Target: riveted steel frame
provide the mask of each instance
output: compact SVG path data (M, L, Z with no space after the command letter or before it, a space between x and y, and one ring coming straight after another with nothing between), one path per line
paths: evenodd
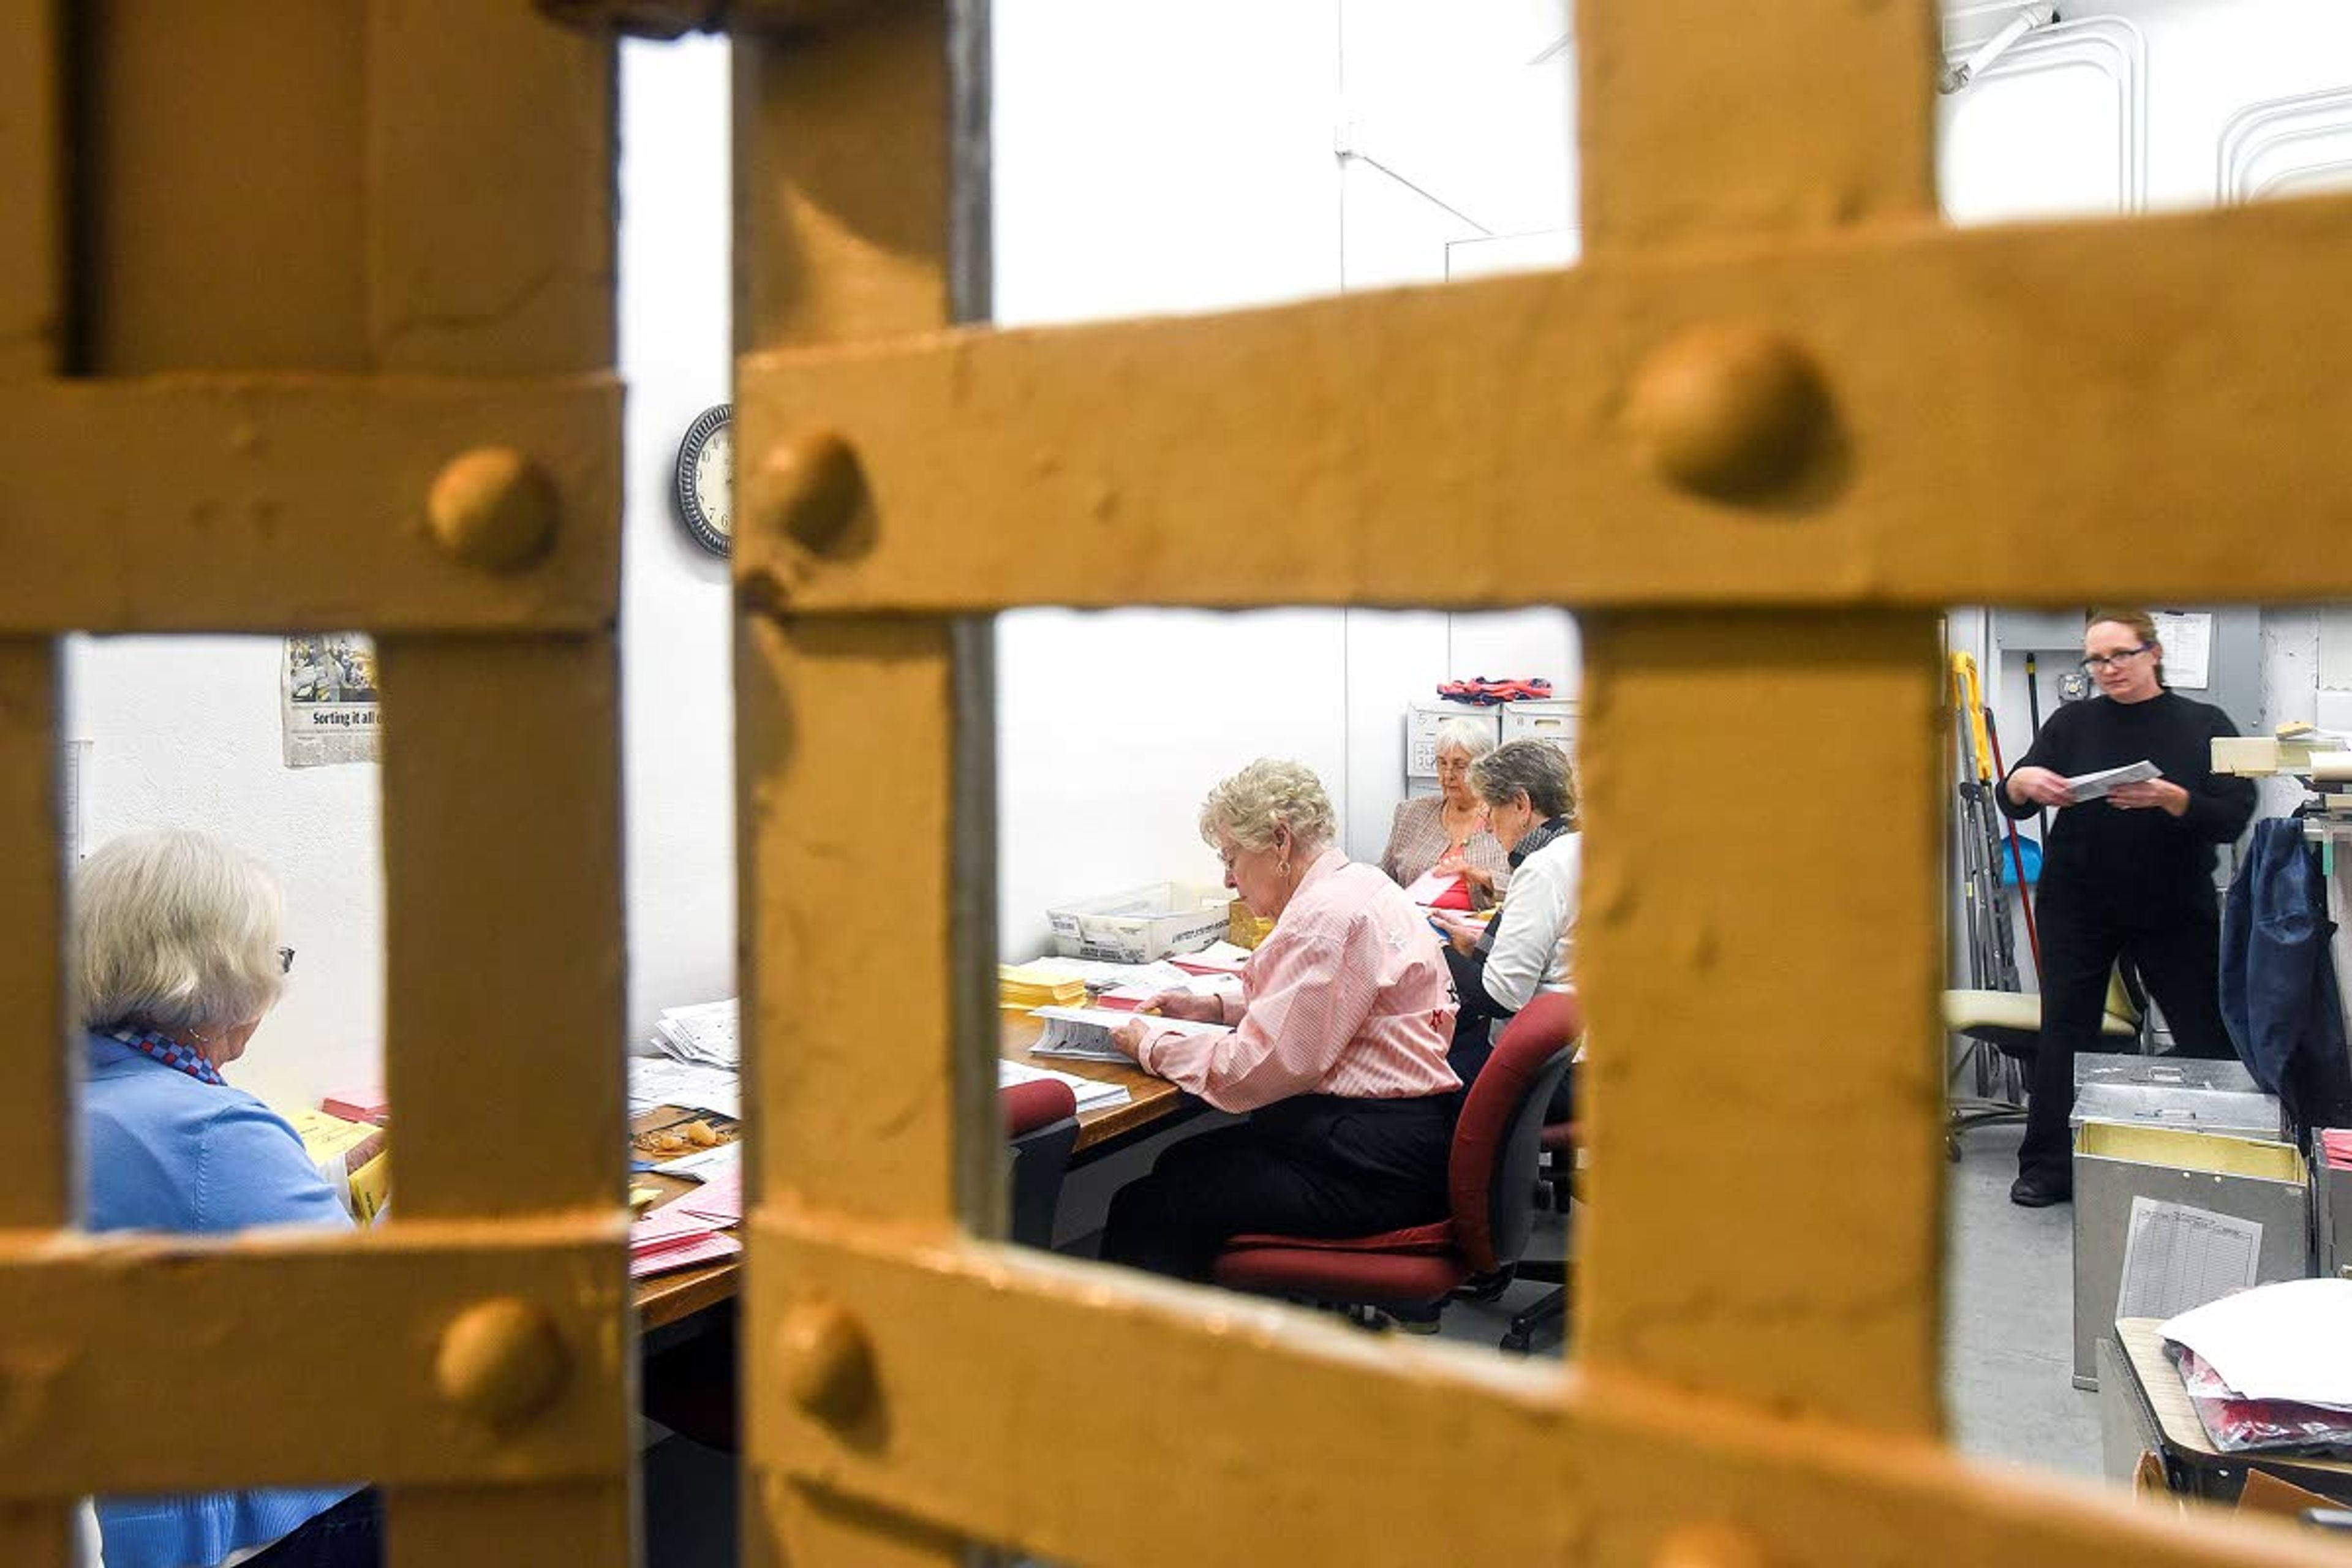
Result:
M738 694L745 923L761 1123L747 1378L752 1551L802 1563L953 1562L959 1536L1089 1563L1193 1564L1273 1547L1307 1561L1516 1560L1748 1562L2319 1563L2318 1549L1967 1468L1940 1442L1939 708L1936 607L2179 589L2201 597L2341 593L2352 578L2322 532L2347 489L2323 297L2347 250L2345 205L1961 236L1936 227L1931 184L1932 5L1584 0L1578 19L1588 263L1575 271L1220 316L1007 334L949 331L942 178L953 142L937 3L756 45L738 98L741 322ZM951 616L1024 604L1534 603L1585 613L1587 879L1580 965L1596 1040L1576 1362L1558 1372L1360 1336L1297 1313L1078 1267L994 1244L971 1161L995 1142L973 1092L989 1045L960 1021L959 855L992 826L970 778ZM1826 458L1770 501L1728 502L1684 492L1643 462L1623 426L1629 382L1684 327L1726 321L1778 331L1818 366L1832 414ZM795 536L788 447L820 430L857 452L869 498L854 529ZM856 1326L863 1404L811 1399L813 1302ZM1714 779L1756 807L1691 817L1676 792ZM854 772L801 740L864 735ZM2098 535L2116 518L2136 531L2126 563Z
M624 1130L617 721L618 398L612 363L612 47L512 6L458 0L352 0L295 8L5 0L0 63L0 417L9 452L0 492L0 888L10 1014L33 1034L13 1076L10 1178L0 1195L0 1342L5 1348L0 1559L34 1568L68 1562L67 1508L77 1495L287 1481L373 1480L388 1489L394 1563L627 1563L631 1545L628 1339L621 1194ZM383 787L389 1075L400 1118L394 1222L359 1237L91 1238L70 1232L74 1054L58 966L64 889L57 821L58 638L71 632L263 632L346 626L375 631L394 722ZM518 448L546 476L557 520L544 557L500 575L443 554L427 526L426 494L444 464L484 445ZM543 1410L493 1431L443 1398L436 1373L442 1331L462 1310L496 1297L539 1308L567 1367Z

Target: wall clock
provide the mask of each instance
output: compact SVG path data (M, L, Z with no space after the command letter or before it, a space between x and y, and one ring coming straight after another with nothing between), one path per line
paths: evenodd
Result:
M681 520L695 541L716 556L729 556L731 547L731 405L720 404L707 410L695 419L679 445L675 466L675 492Z

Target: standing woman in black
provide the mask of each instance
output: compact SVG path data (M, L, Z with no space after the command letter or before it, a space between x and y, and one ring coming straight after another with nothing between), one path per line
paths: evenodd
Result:
M2251 781L2211 773L2210 741L2238 732L2220 709L2182 698L2166 687L2154 621L2144 610L2095 610L2084 630L2083 667L2101 688L2098 699L2060 707L2005 781L1999 799L2009 816L2023 819L2043 806L2057 812L2045 847L2039 903L2042 1022L2013 1203L2037 1207L2071 1199L2069 1118L2074 1098L2074 1060L2077 1050L2095 1050L2111 972L2119 957L2129 956L2168 1022L2179 1055L2225 1058L2234 1054L2218 1010L2218 925L2214 846L2234 841L2252 816L2256 794ZM2075 802L2065 778L2144 761L2157 764L2159 778L2116 787L2105 798Z

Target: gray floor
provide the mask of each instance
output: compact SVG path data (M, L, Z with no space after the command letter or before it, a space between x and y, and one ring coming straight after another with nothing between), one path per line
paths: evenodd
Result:
M1971 1457L2094 1479L2101 1470L2097 1395L2072 1387L2072 1207L2024 1209L2008 1202L2021 1129L2011 1127L1973 1131L1962 1139L1963 1158L1951 1168L1944 1387L1954 1443Z

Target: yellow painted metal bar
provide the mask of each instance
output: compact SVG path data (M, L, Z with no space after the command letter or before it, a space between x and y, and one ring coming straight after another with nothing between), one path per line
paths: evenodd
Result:
M948 640L938 623L803 622L787 630L753 617L738 647L739 763L743 777L744 926L759 934L752 952L759 1106L755 1145L763 1195L848 1213L944 1226L955 1223L955 1128L950 1058L949 879L950 713ZM853 746L860 761L845 766L844 745Z
M1996 406L1984 374L2013 354L2006 343L1971 375L1916 343L1862 345L1813 312L1830 243L1808 255L1801 243L1823 230L1864 226L1911 252L1898 279L1890 269L1864 281L1881 320L1936 264L1916 238L1934 221L1931 46L1936 8L1924 0L1723 9L1601 0L1580 14L1585 230L1597 257L1658 253L1682 244L1718 258L1705 280L1680 279L1667 310L1637 311L1619 447L1645 459L1652 491L1618 513L1639 519L1651 571L1670 563L1708 584L1691 613L1644 609L1589 616L1580 741L1587 837L1578 981L1591 1027L1581 1107L1591 1165L1589 1222L1581 1228L1574 1319L1578 1356L1594 1368L1785 1413L1925 1437L1941 1430L1942 1042L1932 1001L1940 978L1942 717L1937 623L1930 614L1859 614L1834 605L1871 598L1880 565L1942 539L1999 552L1956 520L2007 517L1996 497L1940 486L1932 504L1906 515L1897 497L1930 474L1967 464L1941 421L1935 456L1886 438L1889 423L1965 395L1972 410ZM1685 552L1672 497L1717 510L1708 521L1783 550L1811 533L1810 574L1838 585L1806 608L1731 614L1727 578L1764 564L1769 599L1789 577L1767 563ZM1727 284L1727 245L1778 239L1783 268L1754 293ZM1719 777L1758 809L1727 813L1675 810L1669 781ZM1734 82L1759 71L1766 91L1731 92Z
M564 494L552 544L593 555L583 579L598 595L593 621L512 647L437 637L383 638L383 668L394 728L385 748L389 1079L397 1121L394 1223L418 1215L499 1216L562 1209L612 1215L625 1182L625 974L617 643L620 422L617 400L604 408L577 449L611 483L583 497ZM380 370L484 377L604 375L614 354L615 50L612 39L565 33L520 5L482 5L472 0L364 0L369 111L362 139L369 195L365 316L371 362ZM388 1494L387 1557L392 1568L489 1568L521 1562L618 1568L635 1560L629 1426L635 1381L623 1249L614 1247L592 1266L619 1354L581 1393L604 1418L593 1469L563 1488L403 1487ZM546 576L560 558L551 553L520 570L475 570L481 582ZM471 449L513 445L484 430Z
M77 1568L82 1560L79 1555L75 1525L63 1506L29 1504L0 1507L0 1560L16 1568Z
M55 644L40 639L0 638L0 866L7 868L0 888L0 930L10 933L0 948L0 990L23 1037L12 1067L9 1177L0 1187L0 1228L50 1226L67 1222L74 1184L69 1054L74 1048L63 985L66 872L58 817L58 725L62 709Z
M8 225L0 235L0 384L54 372L64 323L65 213L62 170L62 0L7 0L0 5L0 35L11 41L0 57L0 192L8 193Z
M514 1489L544 1479L608 1478L627 1440L627 1407L614 1395L635 1354L618 1268L622 1222L616 1215L483 1225L402 1223L350 1242L319 1233L279 1230L238 1240L156 1237L8 1239L0 1253L0 1321L9 1324L10 1397L0 1420L0 1500L60 1499L89 1490L142 1492L255 1483L359 1480ZM495 1300L519 1304L521 1331L459 1329L468 1313ZM171 1337L151 1331L163 1320L176 1325Z
M739 560L774 572L801 612L982 610L1019 604L1656 605L2071 603L2108 597L2310 599L2352 595L2352 555L2336 548L2352 453L2342 442L2286 440L2240 414L2248 405L2301 409L2320 427L2352 423L2352 326L2318 305L2352 263L2352 200L2328 199L2133 221L1943 234L1930 227L1748 253L1590 264L1571 271L1318 301L1219 317L958 335L753 358L740 370L740 417L768 429L834 429L861 460L874 521L860 554L812 555L777 526L782 476L746 468ZM1821 461L1789 492L1744 506L1669 487L1627 410L1646 367L1687 328L1730 319L1777 329L1816 365L1831 407Z
M610 366L614 354L616 240L613 206L616 52L613 38L563 31L519 4L481 5L480 0L363 0L370 110L363 137L369 195L368 335L375 369L494 376L557 375ZM617 424L606 437L617 449Z
M2328 1563L2332 1549L2305 1536L2154 1509L2131 1498L2005 1469L1995 1481L1938 1444L1675 1391L1654 1382L1501 1359L1481 1350L1398 1342L1263 1301L1138 1281L1113 1292L1093 1268L986 1243L911 1246L893 1231L770 1212L759 1225L754 1250L812 1295L854 1304L871 1380L818 1414L780 1399L770 1405L803 1461L803 1490L882 1521L898 1517L1058 1560L1172 1568L1240 1560L1276 1541L1312 1562L1840 1564L1919 1562L1999 1568L2023 1562L2125 1568ZM1515 1476L1507 1507L1400 1506L1437 1483ZM1727 1536L1737 1554L1674 1556L1665 1549L1695 1524ZM1139 1478L1181 1478L1181 1493L1139 1492ZM776 1373L797 1387L806 1363L785 1357ZM1118 1394L1106 1397L1102 1368L1118 1367Z
M400 1137L395 1154L394 1220L502 1215L616 1207L622 1198L625 1139L617 691L614 648L606 636L499 644L405 636L382 638L379 648L390 731L384 748L384 846L387 921L387 1062Z
M582 630L610 623L618 603L619 387L608 375L586 374L549 380L176 375L123 382L22 384L0 389L0 421L25 458L0 469L0 632L215 630L273 632L299 626L364 625L375 629ZM511 571L481 571L451 555L433 532L431 498L436 480L465 453L485 447L509 447L528 457L551 486L555 521L543 553Z
M1587 839L1578 963L1592 1030L1584 1102L1591 1202L1580 1219L1577 1353L1592 1363L1822 1417L1926 1433L1938 1423L1943 1110L1934 1000L1943 961L1934 917L1940 893L1941 709L1934 626L1922 616L1722 614L1588 617L1580 772ZM1743 809L1679 810L1675 782L1734 792Z
M980 1091L957 1061L956 836L993 833L993 821L958 819L955 634L947 621L891 616L828 623L785 615L780 577L739 556L737 675L740 891L757 1117L755 1188L760 1206L819 1206L894 1220L909 1235L948 1233L971 1184L958 1181L959 1165L992 1156L971 1133L991 1119L956 1115L957 1097ZM918 0L787 41L737 40L738 345L745 353L932 329L950 319L951 103L949 0ZM887 1513L838 1512L808 1486L805 1452L775 1420L780 1364L807 1308L793 1269L755 1254L750 1263L743 1406L749 1429L742 1545L747 1563L960 1564L961 1543ZM827 465L824 409L788 420L763 407L738 410L739 505L788 507L803 536L827 550L857 547L856 484ZM786 496L745 489L751 473L781 477Z
M1727 8L1709 0L1582 0L1575 13L1580 83L1579 170L1584 241L1591 253L1654 249L1752 236L1788 240L1858 223L1914 220L1932 211L1934 163L1933 81L1938 60L1937 7L1927 0L1777 0L1772 5Z

